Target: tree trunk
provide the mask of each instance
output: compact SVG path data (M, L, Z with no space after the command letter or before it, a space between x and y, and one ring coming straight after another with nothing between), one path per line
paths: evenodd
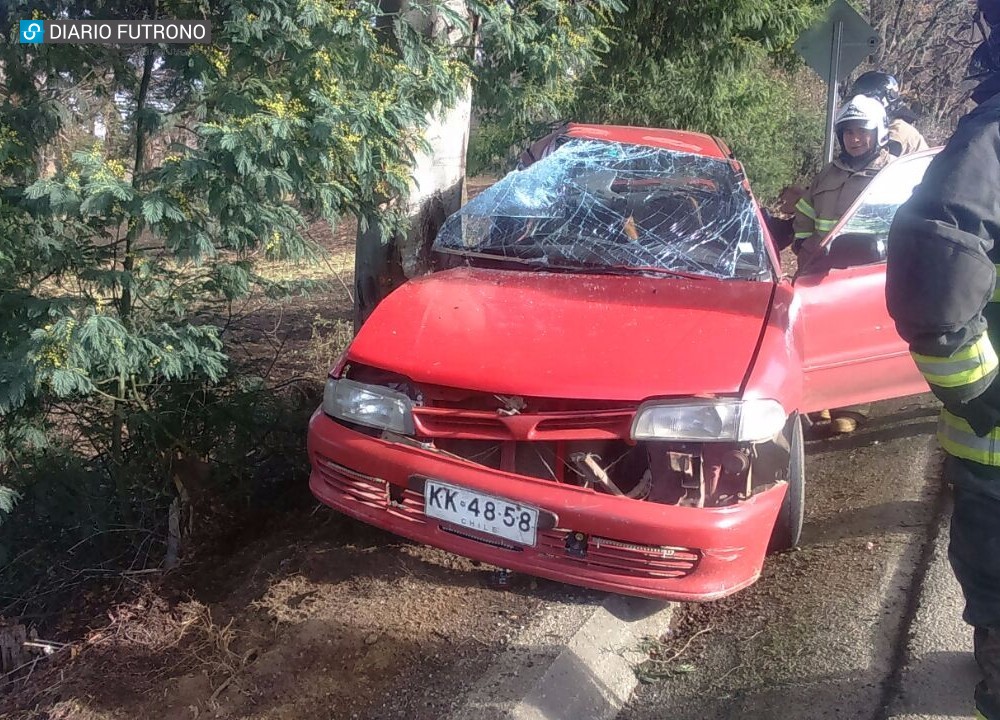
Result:
M440 226L448 216L460 208L464 200L465 163L471 114L472 96L471 85L467 85L456 102L451 107L439 107L429 118L424 135L430 152L418 154L411 178L410 191L406 204L410 225L406 234L393 237L386 243L382 243L377 230L358 231L356 243L354 324L356 332L381 300L401 283L431 271L430 246ZM448 31L437 14L423 12L410 15L411 20L424 34L434 37ZM406 1L382 0L382 9L387 12L405 11ZM448 0L446 5L466 18L470 18L465 0ZM459 34L456 30L450 39L455 43Z

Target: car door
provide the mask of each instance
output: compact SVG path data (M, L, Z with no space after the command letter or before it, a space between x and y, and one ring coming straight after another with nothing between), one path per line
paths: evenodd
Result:
M877 175L824 242L828 253L799 271L793 285L799 309L798 322L803 354L803 411L807 412L926 392L927 385L913 363L906 344L897 334L885 302L885 251L889 228L898 207L909 198L938 149L899 158Z

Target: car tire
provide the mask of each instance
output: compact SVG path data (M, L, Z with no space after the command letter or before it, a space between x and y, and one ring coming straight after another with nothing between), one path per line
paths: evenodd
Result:
M796 414L786 432L789 445L789 462L786 492L769 543L768 552L774 553L795 548L800 541L804 517L805 483L805 471L804 442L801 417Z

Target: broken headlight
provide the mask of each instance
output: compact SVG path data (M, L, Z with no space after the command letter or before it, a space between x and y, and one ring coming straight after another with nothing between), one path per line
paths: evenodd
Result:
M776 400L756 399L691 399L682 401L650 401L640 406L633 421L631 433L633 440L646 440L757 442L770 439L780 432L785 424L787 416L781 405Z
M404 435L413 435L415 431L412 413L412 402L406 395L381 386L367 384L345 379L328 378L325 389L322 408L325 413L337 419L378 429L388 430Z

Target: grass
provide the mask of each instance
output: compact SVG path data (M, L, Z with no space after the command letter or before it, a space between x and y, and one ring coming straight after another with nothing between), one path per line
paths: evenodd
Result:
M353 274L354 258L353 249L331 253L307 260L298 261L260 260L255 265L256 272L266 280L273 282L310 281L317 282L331 281L331 276L340 280L339 284L347 286L345 278Z
M317 313L312 324L312 335L304 356L315 368L330 368L345 350L353 338L353 321L341 318L328 319Z

